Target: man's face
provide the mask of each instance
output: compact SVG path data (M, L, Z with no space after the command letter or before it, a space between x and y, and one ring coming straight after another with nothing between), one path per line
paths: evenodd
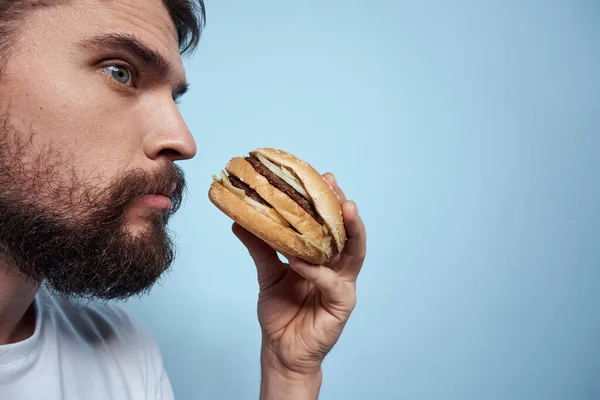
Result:
M195 143L173 100L185 90L184 70L179 53L177 33L162 0L78 0L70 5L39 9L28 16L8 59L0 85L0 252L7 253L27 276L36 280L46 279L55 289L73 295L109 298L126 297L149 288L172 261L173 249L165 229L169 217L180 204L184 183L182 174L172 161L194 157L196 150Z

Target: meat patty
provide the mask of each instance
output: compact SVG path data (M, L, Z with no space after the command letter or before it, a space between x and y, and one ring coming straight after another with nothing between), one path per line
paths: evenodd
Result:
M266 206L270 206L270 204L265 200L253 189L247 184L243 182L238 178L232 175L229 175L229 179L232 185L237 188L244 190L247 196L256 201Z
M257 172L266 178L269 182L271 184L286 194L299 205L316 220L320 222L318 215L310 202L295 189L281 178L275 174L256 157L251 156L245 158L254 168Z

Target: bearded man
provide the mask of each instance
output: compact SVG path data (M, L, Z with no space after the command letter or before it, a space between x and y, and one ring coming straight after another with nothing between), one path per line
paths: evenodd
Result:
M172 264L175 249L167 230L169 219L179 208L185 187L184 173L174 162L194 157L197 146L175 102L187 89L182 56L196 48L205 20L204 4L186 0L0 0L0 399L58 399L172 399L173 393L157 344L145 328L109 300L124 299L147 292ZM293 258L283 265L274 250L235 223L232 230L246 247L257 268L259 288L258 316L262 333L260 399L315 399L322 383L321 363L338 339L356 303L356 280L366 255L366 234L355 203L347 200L330 173L325 175L341 199L348 239L344 252L331 266L315 266Z

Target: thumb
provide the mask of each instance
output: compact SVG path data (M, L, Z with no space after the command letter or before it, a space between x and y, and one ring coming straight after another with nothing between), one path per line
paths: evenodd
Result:
M282 278L286 272L284 265L278 257L276 251L263 241L235 222L232 227L232 231L247 249L257 269L257 277L260 291L265 290L272 286Z

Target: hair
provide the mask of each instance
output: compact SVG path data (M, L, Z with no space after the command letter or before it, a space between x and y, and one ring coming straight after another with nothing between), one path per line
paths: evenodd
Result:
M206 21L205 5L203 0L162 0L170 15L178 34L179 48L182 55L191 53L196 50ZM19 33L20 22L31 12L38 9L67 4L75 0L0 0L0 80L2 76L2 68Z
M182 54L192 52L197 48L200 38L203 29L206 21L206 14L204 0L198 0L197 4L196 0L162 0L167 8L177 30L179 38L179 47Z

